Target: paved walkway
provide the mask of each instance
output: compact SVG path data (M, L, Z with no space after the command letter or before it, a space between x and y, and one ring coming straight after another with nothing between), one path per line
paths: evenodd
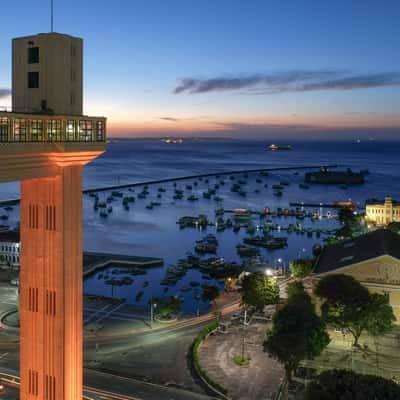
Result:
M237 366L233 361L233 357L241 354L242 344L242 327L237 325L229 328L228 334L218 333L207 338L203 343L200 349L200 364L208 373L211 378L226 388L230 397L235 400L255 400L272 398L273 394L277 391L283 376L283 370L279 363L269 357L263 350L262 345L267 324L257 322L252 324L246 328L245 352L251 359L250 365L246 367Z
M350 335L343 336L339 333L332 330L329 331L331 342L322 354L322 355L314 360L306 361L303 364L321 371L326 369L339 368L351 369L359 373L379 375L389 379L394 378L400 383L400 327L396 326L394 330L389 334L380 336L376 338L363 334L359 342L361 347L358 349L351 348L352 338Z

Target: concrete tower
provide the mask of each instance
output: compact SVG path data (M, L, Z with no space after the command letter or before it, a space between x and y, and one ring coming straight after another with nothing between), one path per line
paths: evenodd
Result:
M21 180L21 222L20 321L21 325L20 346L21 351L20 368L21 381L20 396L21 400L73 400L82 399L82 203L82 167L105 151L106 131L106 119L101 117L90 117L82 115L82 40L57 33L47 33L13 40L13 112L0 112L0 181Z

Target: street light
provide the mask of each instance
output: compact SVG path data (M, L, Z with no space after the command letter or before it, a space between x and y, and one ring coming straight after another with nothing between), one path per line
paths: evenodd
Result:
M151 296L150 303L150 321L151 329L154 321L154 310L157 306L157 305L155 302L153 305L153 300Z

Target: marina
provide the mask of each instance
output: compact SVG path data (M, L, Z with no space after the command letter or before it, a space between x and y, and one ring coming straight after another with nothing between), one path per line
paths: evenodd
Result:
M90 205L96 202L103 203L112 195L113 213L107 218L107 227L116 218L121 226L121 212L125 221L130 220L133 227L141 221L146 225L150 222L156 226L162 223L164 233L170 237L179 235L176 242L166 241L172 246L162 251L165 241L150 228L153 238L142 247L147 235L147 227L132 234L132 245L141 247L141 254L147 254L145 248L152 249L155 242L165 261L165 268L148 270L146 276L137 276L132 283L118 281L90 278L85 281L86 290L109 295L111 283L114 296L126 298L128 303L146 305L153 298L177 296L182 298L182 312L189 313L208 310L209 302L199 297L205 284L224 289L224 280L231 276L238 276L248 262L256 258L265 265L277 266L282 270L282 262L287 269L289 260L298 254L302 256L311 255L313 246L320 243L336 231L338 224L334 206L321 213L320 204L314 209L291 205L287 195L298 192L298 185L293 184L303 179L302 169L285 168L276 172L263 170L249 171L210 174L182 179L173 179L115 188L110 191L87 191L85 198L85 207L95 212L91 219L96 218L96 210ZM282 192L282 200L274 200L273 192L278 189ZM127 195L135 199L129 202L130 209L126 211Z
M318 169L320 165L335 165L336 152L330 157L315 159L315 153L308 153L297 143L293 152L267 152L257 142L246 144L213 142L213 146L187 141L178 146L168 147L169 151L162 150L161 144L149 141L123 141L110 144L110 150L104 158L99 158L95 176L88 167L89 180L86 186L97 187L102 190L86 189L84 199L84 249L97 253L122 254L162 259L165 264L144 269L146 273L135 275L134 268L128 273L111 274L113 270L122 270L120 265L112 263L85 278L84 287L86 294L123 299L132 306L148 309L150 299L174 296L182 297L182 312L192 314L208 311L209 301L198 298L202 291L202 284L215 285L223 289L226 276L236 274L246 266L256 264L263 268L269 266L287 269L290 259L312 256L313 247L322 245L340 227L336 216L340 207L353 205L356 212L362 212L365 200L373 195L383 198L386 194L382 177L386 170L378 164L367 163L370 157L359 157L359 164L351 164L354 170L369 169L364 185L350 186L344 189L338 185L304 184L304 174ZM132 168L129 159L122 157L118 169L122 182L133 182L119 185L119 176L113 178L114 184L109 179L109 169L113 162L113 154L131 154L134 148L140 155L152 150L157 156L157 167L145 176L140 168ZM182 157L190 150L199 149L199 164L193 163L187 178L170 160ZM17 227L19 216L18 202L14 199L12 205L4 204L0 213L9 217L4 224L12 228ZM122 285L113 285L112 279L122 280L127 276L133 281ZM209 245L206 238L214 235L218 245ZM250 151L255 156L251 165L246 160ZM400 191L394 183L393 195L400 198ZM11 199L17 193L10 190L4 197ZM232 152L243 156L236 156L234 164L230 162ZM275 240L284 237L288 246ZM211 148L215 157L213 162L209 152ZM203 165L215 172L209 174ZM270 161L265 165L266 153ZM288 160L282 159L283 154L288 155ZM315 166L310 171L305 165ZM188 200L192 195L199 200ZM177 176L171 179L164 176Z

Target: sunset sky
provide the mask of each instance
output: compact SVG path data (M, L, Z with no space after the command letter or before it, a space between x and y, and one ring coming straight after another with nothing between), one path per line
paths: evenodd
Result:
M104 115L109 118L109 133L115 136L170 136L193 135L245 137L310 137L322 139L340 137L400 137L400 4L399 0L337 0L333 1L309 0L141 0L55 0L55 31L85 38L85 114ZM11 67L11 38L49 30L49 0L16 0L2 5L0 31L0 105L10 105Z

